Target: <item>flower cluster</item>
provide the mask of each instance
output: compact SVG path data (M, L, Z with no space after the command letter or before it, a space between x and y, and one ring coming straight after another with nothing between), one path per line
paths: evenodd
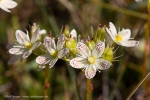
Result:
M112 64L114 51L113 52L113 47L109 46L109 44L106 45L106 33L108 33L114 42L115 43L121 46L130 47L138 46L139 42L134 40L132 39L134 38L130 38L132 32L128 29L124 29L121 31L117 32L117 31L114 25L110 21L109 26L109 28L105 27L98 26L97 31L93 32L93 36L91 38L89 37L86 39L82 39L80 35L76 35L78 34L74 28L70 33L68 25L66 26L63 32L58 39L47 35L45 30L40 30L40 28L35 24L31 27L31 31L30 32L26 31L26 33L23 32L19 30L16 31L16 41L12 44L8 45L9 53L13 55L11 59L9 60L9 64L11 64L18 60L20 58L22 62L22 58L26 58L32 53L33 53L37 55L36 61L39 65L39 68L42 69L46 67L52 68L58 60L59 59L66 60L64 61L69 61L70 64L73 68L82 69L85 74L86 77L90 79L94 77L95 76L97 71L108 69Z

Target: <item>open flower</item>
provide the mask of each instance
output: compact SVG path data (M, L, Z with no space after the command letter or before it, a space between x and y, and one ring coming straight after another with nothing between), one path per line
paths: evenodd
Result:
M57 61L57 60L62 58L63 57L68 53L68 49L66 48L64 48L65 38L64 34L62 35L58 38L57 45L58 46L56 46L54 38L53 39L50 37L45 37L44 44L44 45L48 52L48 54L41 55L36 58L36 62L39 64L39 68L45 68L45 65L48 64L49 64L49 68L53 67Z
M17 3L15 1L11 0L0 0L0 8L6 11L7 12L11 12L9 9L13 8L17 6Z
M9 47L9 53L15 55L9 60L9 64L12 64L13 63L21 57L22 58L27 58L32 52L32 51L38 47L40 47L38 46L42 43L40 42L35 41L37 40L37 36L40 30L41 29L37 29L34 33L31 39L30 39L27 31L27 34L19 30L17 30L15 34L16 34L16 39L17 39L15 43L10 46Z
M105 43L103 42L98 42L92 50L89 49L84 43L80 42L77 45L78 53L77 57L71 60L70 63L70 64L72 67L80 69L83 68L85 69L85 76L90 79L94 77L96 73L97 70L104 70L109 68L110 67L110 63L107 60L100 58L104 51L105 47Z
M123 29L121 32L120 30L117 34L117 31L113 23L110 22L109 25L110 28L108 29L107 27L106 30L109 34L114 42L115 42L119 45L121 45L127 47L133 47L138 45L140 43L138 41L132 40L130 40L134 38L130 38L131 34L131 31L128 29Z

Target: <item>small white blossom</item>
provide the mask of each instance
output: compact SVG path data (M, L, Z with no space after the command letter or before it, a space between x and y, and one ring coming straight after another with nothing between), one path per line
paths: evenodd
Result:
M91 51L84 43L80 42L77 45L78 53L77 57L73 59L70 61L70 65L75 68L81 69L81 68L85 69L85 76L90 79L94 77L96 73L97 69L100 72L99 70L104 70L109 68L110 67L110 63L106 60L101 58L101 56L103 53L105 48L105 44L104 42L100 42L96 44L94 48Z
M58 38L57 45L56 47L55 40L50 37L45 37L44 41L44 45L45 47L48 51L48 53L37 57L36 60L36 61L39 65L39 68L45 68L45 65L48 64L49 64L49 68L53 67L57 61L57 60L62 58L63 57L68 53L68 49L66 48L64 48L65 38L65 37L66 36L62 35Z
M77 34L75 29L73 29L70 33L70 38L76 39L77 38Z
M7 12L12 12L8 9L11 9L17 6L17 3L15 1L11 0L0 0L0 8L6 11Z
M40 29L37 29L32 36L32 38L30 39L27 31L27 34L19 30L17 30L15 34L16 34L16 42L13 44L8 46L9 52L9 53L13 55L13 57L9 60L9 64L11 64L18 60L21 56L21 58L26 58L31 54L33 50L40 46L41 42L36 41L37 39L37 37L40 31Z
M131 34L131 33L130 29L124 29L121 31L117 32L117 31L113 23L110 22L109 25L110 28L108 29L107 27L106 30L109 34L114 42L115 42L119 45L121 45L127 47L133 47L138 45L139 43L139 41L132 40L130 40L134 38L130 38Z

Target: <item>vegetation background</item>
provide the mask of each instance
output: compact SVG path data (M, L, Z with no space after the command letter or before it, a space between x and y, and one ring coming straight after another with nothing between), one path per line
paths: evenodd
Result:
M137 85L145 76L149 72L150 68L150 44L149 40L150 36L150 1L148 4L148 0L144 0L138 3L133 0L15 0L18 4L17 8L11 9L12 13L8 13L0 9L0 100L16 100L16 98L11 98L5 97L10 95L19 96L43 96L44 85L45 71L38 71L38 65L35 61L36 56L33 54L26 59L22 62L19 61L12 65L8 65L8 61L10 56L6 47L8 43L12 43L15 39L15 31L19 29L20 30L24 31L30 27L33 23L37 23L41 29L46 29L49 34L50 30L53 36L59 36L62 26L68 25L71 31L72 29L76 29L78 34L81 34L82 38L87 38L91 31L91 26L93 26L94 30L97 29L98 24L105 25L108 27L109 22L113 22L116 27L121 30L124 28L131 29L132 35L136 40L140 41L140 43L137 47L131 48L119 47L119 49L115 52L114 56L119 56L123 54L124 55L118 59L121 61L114 62L113 65L109 69L96 74L96 75L92 80L92 84L94 88L90 95L92 95L91 100L125 100L127 97ZM86 78L84 74L81 70L74 69L67 63L63 61L59 60L55 66L49 70L49 79L48 90L48 100L85 100L86 84ZM138 89L131 98L131 100L150 100L150 77L147 78ZM18 100L30 100L34 98L21 98ZM42 98L36 98L36 100L41 99ZM110 40L109 36L106 37Z

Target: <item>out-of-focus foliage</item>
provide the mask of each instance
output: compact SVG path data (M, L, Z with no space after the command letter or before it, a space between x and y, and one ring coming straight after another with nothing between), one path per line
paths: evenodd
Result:
M17 8L11 9L11 13L8 13L0 9L0 100L16 100L16 98L9 98L9 96L43 96L44 82L45 73L44 70L38 71L38 65L35 61L36 56L34 54L30 55L28 59L24 59L23 63L19 61L12 65L8 65L8 61L10 57L6 48L7 44L12 43L15 39L15 32L17 29L24 30L27 29L28 31L33 23L37 23L41 29L46 29L53 36L59 37L60 31L63 26L68 25L71 31L72 29L76 29L78 34L81 34L82 38L87 38L87 36L91 36L91 25L96 30L99 24L108 26L108 22L113 22L118 29L122 30L122 28L131 29L132 35L135 39L140 41L140 43L137 47L133 48L129 48L121 47L117 50L117 45L114 47L115 55L116 56L124 55L117 59L120 61L114 61L113 65L109 69L96 74L92 81L94 88L92 92L92 100L112 99L113 100L124 100L139 82L148 72L150 69L150 58L149 54L150 50L149 48L150 42L149 43L150 31L150 20L147 18L150 17L150 13L147 7L148 0L143 0L142 2L138 3L133 0L67 0L15 0L18 4ZM85 91L86 79L83 72L79 70L73 69L69 64L61 60L59 60L55 66L49 70L49 83L48 96L49 100L81 100L79 99L85 100ZM133 96L132 98L138 100L149 98L150 92L150 78L147 78ZM108 34L107 38L111 44L112 42ZM23 99L29 100L33 98L28 97Z

